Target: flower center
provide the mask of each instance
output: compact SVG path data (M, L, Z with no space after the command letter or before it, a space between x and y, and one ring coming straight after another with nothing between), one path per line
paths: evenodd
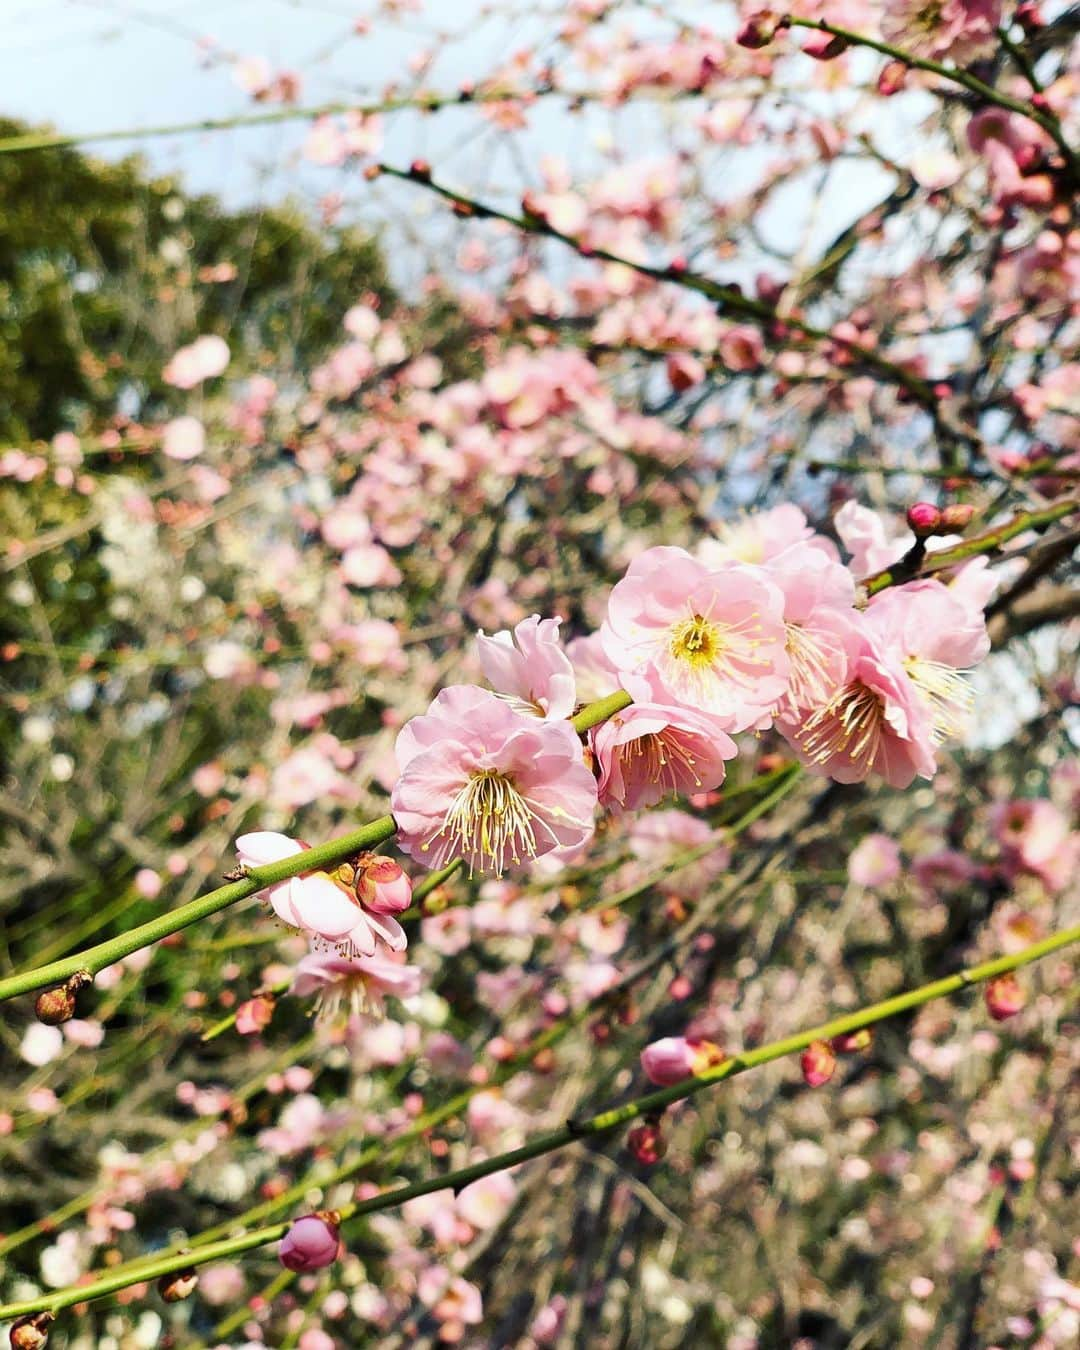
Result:
M674 659L687 663L695 669L703 669L712 665L725 646L720 629L717 625L699 615L695 614L673 626L670 641L670 653Z
M816 763L823 764L838 756L846 756L858 769L869 771L875 760L881 743L885 708L880 696L860 682L855 682L841 690L807 720L797 737L807 755Z
M519 864L523 858L537 857L535 828L539 818L508 777L496 770L481 770L473 773L456 794L439 833L448 836L459 850L470 859L470 870L475 863L482 870L503 871L508 862Z
M974 706L974 694L964 672L947 665L910 655L904 662L905 671L916 687L931 716L931 737L936 745L948 739L959 737L963 734Z
M695 768L696 759L679 741L677 737L663 731L658 733L649 733L629 742L623 749L623 757L627 767L632 772L641 772L646 781L663 785L672 792L679 792L688 774L698 788L702 785Z

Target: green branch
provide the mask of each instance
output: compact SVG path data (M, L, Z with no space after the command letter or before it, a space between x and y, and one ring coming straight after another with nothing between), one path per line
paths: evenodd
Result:
M700 1075L584 1119L568 1121L563 1127L540 1135L526 1145L463 1168L390 1190L360 1202L352 1202L338 1208L343 1224L350 1225L369 1214L396 1207L412 1199L444 1189L457 1190L482 1177L517 1166L586 1138L608 1134L636 1119L652 1115L711 1086L808 1048L813 1042L855 1032L969 987L1022 967L1080 941L1079 924L1014 953L990 960L753 1050L736 1055ZM96 1300L137 1283L144 1283L187 1268L238 1255L283 1238L290 1224L282 1222L154 1260L145 1260L129 1272L117 1271L90 1283L76 1285L15 1304L0 1307L0 1321L43 1311L55 1312L75 1304Z
M18 973L0 981L0 1002L65 980L82 971L94 975L115 962L272 885L296 875L336 864L360 852L386 842L394 836L396 829L392 816L386 815L348 834L282 860L248 870L246 875L157 918L86 950L53 962Z
M935 573L975 557L995 553L1009 540L1030 530L1040 531L1080 509L1080 500L1070 497L1044 509L1021 512L1002 525L943 550L923 554L915 567L905 568L903 559L887 568L865 579L862 584L870 596L888 587Z

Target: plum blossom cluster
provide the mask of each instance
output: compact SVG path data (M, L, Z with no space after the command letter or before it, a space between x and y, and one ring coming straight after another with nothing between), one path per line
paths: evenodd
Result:
M600 632L560 645L561 619L530 616L510 631L477 637L479 661L493 690L462 684L443 689L426 713L407 722L397 737L398 776L391 800L401 850L429 869L461 859L472 873L500 874L549 854L569 859L589 840L598 807L617 813L654 805L666 796L705 794L721 786L739 733L777 730L813 772L850 784L877 774L896 788L935 774L939 745L962 734L973 696L964 674L987 654L989 643L982 610L988 591L982 571L962 573L950 586L933 578L913 581L861 602L856 581L873 563L894 561L914 540L888 542L879 518L853 505L840 512L836 527L854 555L846 567L831 539L811 529L799 508L783 505L701 541L695 553L673 546L654 546L638 556L612 590ZM580 703L579 677L593 695L623 694L626 704L591 729L585 745L569 719Z
M833 540L811 528L801 510L789 504L721 528L693 551L663 544L641 552L612 590L600 631L561 643L561 619L531 615L509 630L476 638L476 653L491 690L468 684L444 687L424 714L408 720L398 733L392 804L399 849L428 870L462 862L471 874L499 876L551 854L560 863L579 855L593 833L599 808L617 815L655 805L667 797L707 795L722 786L739 734L777 731L811 772L848 784L876 775L898 789L936 772L939 746L963 733L973 700L966 674L990 649L982 608L994 587L982 561L962 567L949 583L919 578L867 598L857 583L875 568L897 563L917 541L911 533L892 538L877 515L850 502L836 514L835 529L851 556L845 565ZM396 916L410 906L410 881L394 860L369 854L329 871L314 871L268 888L267 897L277 916L338 953L336 960L313 955L298 976L305 992L324 991L330 1007L379 1008L382 992L412 988L410 975L365 966L378 952L401 953L407 940ZM280 834L260 831L237 840L241 864L253 866L296 855L305 845ZM615 699L583 739L572 720L586 696Z

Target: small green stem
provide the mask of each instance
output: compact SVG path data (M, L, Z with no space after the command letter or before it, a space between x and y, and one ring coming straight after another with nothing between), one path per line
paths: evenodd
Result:
M372 1213L399 1206L408 1200L445 1189L458 1190L477 1179L521 1164L588 1137L606 1134L639 1118L652 1115L717 1083L803 1050L816 1041L827 1040L868 1027L942 997L1022 967L1080 941L1079 924L1011 954L990 960L753 1050L738 1054L697 1076L647 1094L619 1106L538 1136L526 1145L460 1169L387 1191L363 1201L338 1207L344 1223L349 1224ZM58 1311L74 1304L93 1301L136 1283L148 1282L166 1274L246 1252L281 1239L290 1223L282 1222L141 1264L126 1274L122 1269L91 1283L73 1286L0 1308L0 1321L44 1310Z

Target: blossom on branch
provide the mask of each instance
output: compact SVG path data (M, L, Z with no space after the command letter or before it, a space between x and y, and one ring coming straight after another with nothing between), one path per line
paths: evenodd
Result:
M398 735L396 751L401 774L392 792L391 807L398 826L400 849L428 868L439 868L460 857L472 872L500 874L509 867L523 865L554 850L579 848L591 835L597 799L596 781L585 765L580 740L568 722L522 716L494 693L470 686L452 686L439 693L427 714L409 720Z

